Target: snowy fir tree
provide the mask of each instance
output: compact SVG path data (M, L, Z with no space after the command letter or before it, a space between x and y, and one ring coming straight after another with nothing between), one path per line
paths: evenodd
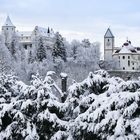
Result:
M39 38L39 42L37 52L37 58L39 62L40 60L40 62L44 60L42 59L46 59L46 50L44 46L42 38Z
M28 54L28 62L29 64L34 62L34 59L31 49Z
M66 61L66 50L64 46L63 39L63 38L59 33L58 31L55 36L55 41L53 47L52 54L54 62L55 60L55 59L60 57L62 60Z
M8 75L2 74L0 76L0 139L3 140L70 140L112 140L116 139L118 140L122 139L123 140L128 139L130 140L139 139L140 135L139 126L140 128L140 113L139 109L140 101L140 81L124 81L123 79L116 77L111 77L107 72L103 70L99 70L94 72L95 73L90 72L87 78L83 81L79 83L74 81L72 85L68 88L66 99L62 102L63 94L54 81L50 76L55 72L48 72L46 77L43 80L38 74L33 76L30 85L27 85L16 77L12 75Z

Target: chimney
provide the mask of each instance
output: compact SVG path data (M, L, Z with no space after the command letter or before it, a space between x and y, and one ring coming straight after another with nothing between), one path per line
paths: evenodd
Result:
M60 74L61 80L61 84L62 92L66 92L67 90L67 77L68 77L66 73L62 73Z

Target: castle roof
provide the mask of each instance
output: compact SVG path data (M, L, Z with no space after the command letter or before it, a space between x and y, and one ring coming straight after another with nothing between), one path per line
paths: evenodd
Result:
M32 32L33 31L21 31L16 33L20 36L31 36Z
M11 21L10 17L8 16L7 16L6 20L3 26L14 26L15 27Z
M110 28L108 28L104 36L105 38L109 37L110 38L114 38L114 36L111 31Z
M132 46L131 42L127 40L122 46L122 47L115 51L115 54L133 54L136 53L134 54L138 53L136 48L133 46Z
M35 31L40 35L45 36L52 35L53 37L54 33L52 29L50 30L49 28L45 28L37 26L36 26L34 30ZM48 31L49 31L49 32L48 33Z

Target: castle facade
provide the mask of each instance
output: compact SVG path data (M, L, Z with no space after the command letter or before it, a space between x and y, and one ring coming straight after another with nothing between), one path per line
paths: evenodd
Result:
M16 27L11 21L10 17L8 15L6 19L6 20L3 26L2 27L2 31L1 33L4 37L5 43L9 44L11 41L15 36L18 37L20 45L21 43L26 50L28 47L32 47L33 43L36 39L38 37L42 37L45 43L49 46L51 46L53 43L53 39L55 35L54 31L48 27L49 28L45 28L37 26L36 26L33 31L27 31L19 32L21 31L16 31Z

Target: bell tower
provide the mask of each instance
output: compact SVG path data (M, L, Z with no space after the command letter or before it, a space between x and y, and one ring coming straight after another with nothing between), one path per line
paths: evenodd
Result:
M114 49L114 44L115 38L110 29L111 28L108 28L104 36L104 60L107 61L111 61L114 59L112 57Z
M2 34L3 34L5 39L5 43L10 43L11 40L13 35L15 34L15 28L16 28L11 21L10 17L8 15L6 19L6 20L3 26L2 27Z

